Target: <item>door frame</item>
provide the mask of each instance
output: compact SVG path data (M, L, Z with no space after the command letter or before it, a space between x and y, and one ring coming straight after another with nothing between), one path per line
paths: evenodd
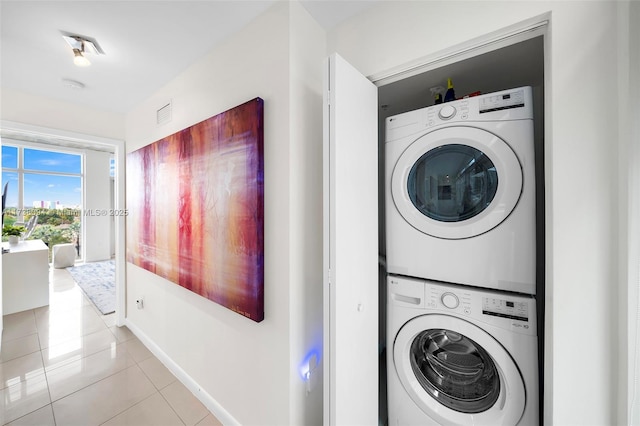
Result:
M551 44L549 36L549 28L551 20L551 12L547 12L511 25L417 59L366 77L376 86L380 87L460 61L537 37L543 37L544 49L544 81L545 93L551 86L550 75ZM546 423L552 420L553 401L551 388L546 388L552 384L553 336L553 301L550 296L553 292L540 289L537 293L539 310L538 323L538 331L543 333L543 338L539 342L540 363L539 370L541 375L540 388L540 421ZM551 267L552 253L550 228L542 229L544 252L544 282L550 289L553 285ZM540 202L544 207L539 211L544 215L542 222L546 222L547 207L551 200L547 192ZM548 122L551 107L549 99L545 95L544 108L544 120ZM549 127L545 127L544 136L544 146L552 142ZM551 181L550 169L544 168L544 182ZM549 162L549 154L545 153L544 164Z
M108 147L113 149L116 161L114 209L124 211L125 207L125 141L121 140L101 137L80 133L2 120L0 120L0 136L15 139L25 138L29 140L35 140L41 143L55 145L51 141L58 140L71 142L82 145L88 148L97 147ZM126 248L125 235L125 215L115 215L114 219L116 274L116 326L124 325L126 314L125 308L126 304L126 265L125 252Z
M376 73L367 77L371 82L380 87L451 64L505 47L540 36L545 36L551 19L551 13L549 12L525 20L520 22L469 40L451 47L422 57L382 72ZM547 63L549 59L545 53L545 63ZM545 52L548 46L545 40ZM548 77L545 77L546 85Z

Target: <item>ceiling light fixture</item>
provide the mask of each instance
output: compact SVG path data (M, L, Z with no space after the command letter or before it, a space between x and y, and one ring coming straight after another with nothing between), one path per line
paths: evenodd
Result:
M89 60L83 55L84 51L84 46L82 46L81 49L74 48L73 50L74 54L74 63L76 66L83 67L88 66L91 64Z
M74 63L76 66L85 67L91 64L89 60L85 56L86 53L90 53L98 55L104 55L104 52L95 39L89 37L71 34L67 32L61 31L63 39L69 44L74 54Z

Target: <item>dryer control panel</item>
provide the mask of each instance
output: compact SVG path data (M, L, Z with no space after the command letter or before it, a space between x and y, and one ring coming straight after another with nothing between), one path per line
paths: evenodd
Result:
M515 301L509 297L504 296L502 297L482 297L482 314L487 315L523 321L527 322L529 319L529 311L527 303Z
M479 113L484 114L490 112L516 108L523 108L525 105L525 98L524 89L520 88L515 90L505 91L493 94L486 95L479 98Z
M450 102L431 106L391 116L386 118L386 129L385 142L389 143L401 138L422 132L426 129L437 129L444 125L477 121L494 121L528 119L533 119L532 98L532 87L526 86L483 95L465 98Z

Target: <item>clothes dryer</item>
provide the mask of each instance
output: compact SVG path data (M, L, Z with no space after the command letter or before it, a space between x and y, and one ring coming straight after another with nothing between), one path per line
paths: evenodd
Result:
M388 276L387 365L388 426L429 425L504 425L537 426L539 422L539 410L536 317L535 297L472 287L442 284L428 281Z
M429 107L390 117L386 121L386 208L387 269L390 273L482 287L535 294L535 175L532 91L530 87L522 87Z

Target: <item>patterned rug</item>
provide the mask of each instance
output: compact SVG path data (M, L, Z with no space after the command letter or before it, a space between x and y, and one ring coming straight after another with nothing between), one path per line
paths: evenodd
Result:
M70 273L75 281L88 297L100 311L104 315L115 312L115 260L87 263L82 265L66 268Z

